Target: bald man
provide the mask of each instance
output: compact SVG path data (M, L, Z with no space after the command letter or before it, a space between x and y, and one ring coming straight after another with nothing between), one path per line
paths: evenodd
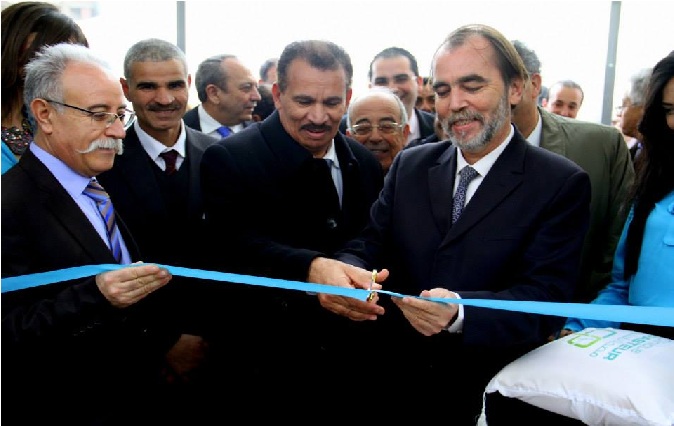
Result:
M371 151L379 161L384 171L387 172L396 156L404 146L410 131L407 114L403 103L389 88L375 87L351 102L347 114L347 127L346 134L355 139Z

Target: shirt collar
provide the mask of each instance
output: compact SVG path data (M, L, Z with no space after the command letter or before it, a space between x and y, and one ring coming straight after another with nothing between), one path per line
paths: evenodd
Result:
M512 124L510 126L510 132L506 139L493 150L475 163L471 165L479 174L480 176L485 177L491 168L511 141L514 134L514 128ZM457 164L457 168L456 172L457 176L465 166L469 165L463 156L463 154L460 149L458 149Z
M198 114L200 122L201 130L204 133L209 134L215 131L223 125L211 116L210 116L203 106L203 104L199 104L197 108L198 110Z
M530 135L526 137L527 141L534 146L540 147L541 138L542 134L542 118L538 110L536 110L537 118L537 123Z
M184 124L181 119L181 131L176 142L172 147L168 147L155 139L143 130L141 128L137 120L134 124L134 128L141 144L149 156L156 161L161 153L171 149L176 150L181 157L186 158L186 133L184 128Z
M49 170L71 196L74 199L80 196L88 184L91 178L79 174L72 169L61 160L46 151L33 142L28 146L31 151Z
M333 139L328 150L324 156L323 159L327 160L331 160L332 164L333 165L338 168L339 168L339 161L336 152L335 148L334 139Z
M416 108L412 108L412 114L408 118L408 123L410 131L407 140L407 142L417 139L421 137L419 127L419 121L416 112Z

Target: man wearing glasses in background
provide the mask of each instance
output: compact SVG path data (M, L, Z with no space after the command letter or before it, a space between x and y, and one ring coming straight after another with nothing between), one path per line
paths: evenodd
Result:
M408 117L409 131L405 145L414 140L426 138L434 134L434 115L416 108L417 97L423 83L423 79L419 74L417 62L414 56L408 51L399 47L390 47L378 53L371 62L368 74L369 87L379 86L389 88L399 97L405 106L406 112ZM343 117L340 129L341 133L346 133L346 117Z
M388 88L374 87L350 103L347 114L347 135L355 139L371 151L379 161L385 173L388 171L395 157L405 144L409 131L409 127L406 110L400 99Z
M160 361L178 335L164 318L146 308L163 296L157 291L171 280L170 272L155 265L136 265L77 279L4 292L2 298L3 386L12 391L2 392L3 417L21 419L22 424L136 424L135 419L148 421L157 409L152 398L156 393L155 383L162 366ZM45 49L27 65L24 98L36 126L34 140L18 164L2 176L2 278L96 264L128 264L141 260L138 249L121 216L117 215L95 177L112 167L116 153L121 153L126 128L133 123L134 113L128 110L119 82L106 65L85 47L72 44L60 44ZM115 403L120 390L129 401L144 401L143 405Z

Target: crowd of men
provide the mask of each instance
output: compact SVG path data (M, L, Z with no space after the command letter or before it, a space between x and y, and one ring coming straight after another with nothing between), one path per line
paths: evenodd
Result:
M199 104L188 110L191 76L184 53L172 43L154 38L138 41L127 51L121 80L86 47L64 43L44 49L27 67L24 100L36 126L34 139L18 164L2 176L2 278L93 264L123 264L121 269L3 294L3 408L34 422L62 420L68 424L202 424L217 416L308 420L316 405L345 421L365 409L364 418L396 417L382 411L415 410L419 420L446 417L456 424L473 424L482 409L485 383L504 365L546 342L562 328L565 318L433 302L424 298L589 302L609 282L613 256L626 216L625 201L635 173L627 145L617 128L573 119L584 98L581 87L565 81L549 87L548 110L537 103L543 86L539 61L533 51L486 25L466 25L451 32L434 54L431 77L424 82L412 53L400 47L385 48L372 59L368 73L371 88L352 100L353 67L348 52L330 41L296 40L261 68L259 79L234 55L222 54L204 60L194 74ZM393 297L377 294L370 300L173 276L155 263L360 289L385 289L409 296ZM264 90L274 107L253 119ZM417 102L424 89L432 89L433 110ZM99 199L88 195L95 186Z

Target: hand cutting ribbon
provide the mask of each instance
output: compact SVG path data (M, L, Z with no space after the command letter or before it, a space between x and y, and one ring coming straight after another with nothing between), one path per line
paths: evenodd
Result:
M565 317L571 317L662 326L674 326L674 308L661 307L545 302L486 299L454 299L424 298L441 303L451 303L479 307ZM401 294L384 290L371 291L373 284L377 277L377 271L373 271L369 290L285 280L194 269L172 266L158 265L167 269L172 275L185 277L286 289L317 293L325 293L350 297L366 301L374 294L385 294L397 297L407 297ZM111 264L102 264L77 267L2 279L2 293L13 291L75 279L93 276L99 273L125 267L125 265Z

